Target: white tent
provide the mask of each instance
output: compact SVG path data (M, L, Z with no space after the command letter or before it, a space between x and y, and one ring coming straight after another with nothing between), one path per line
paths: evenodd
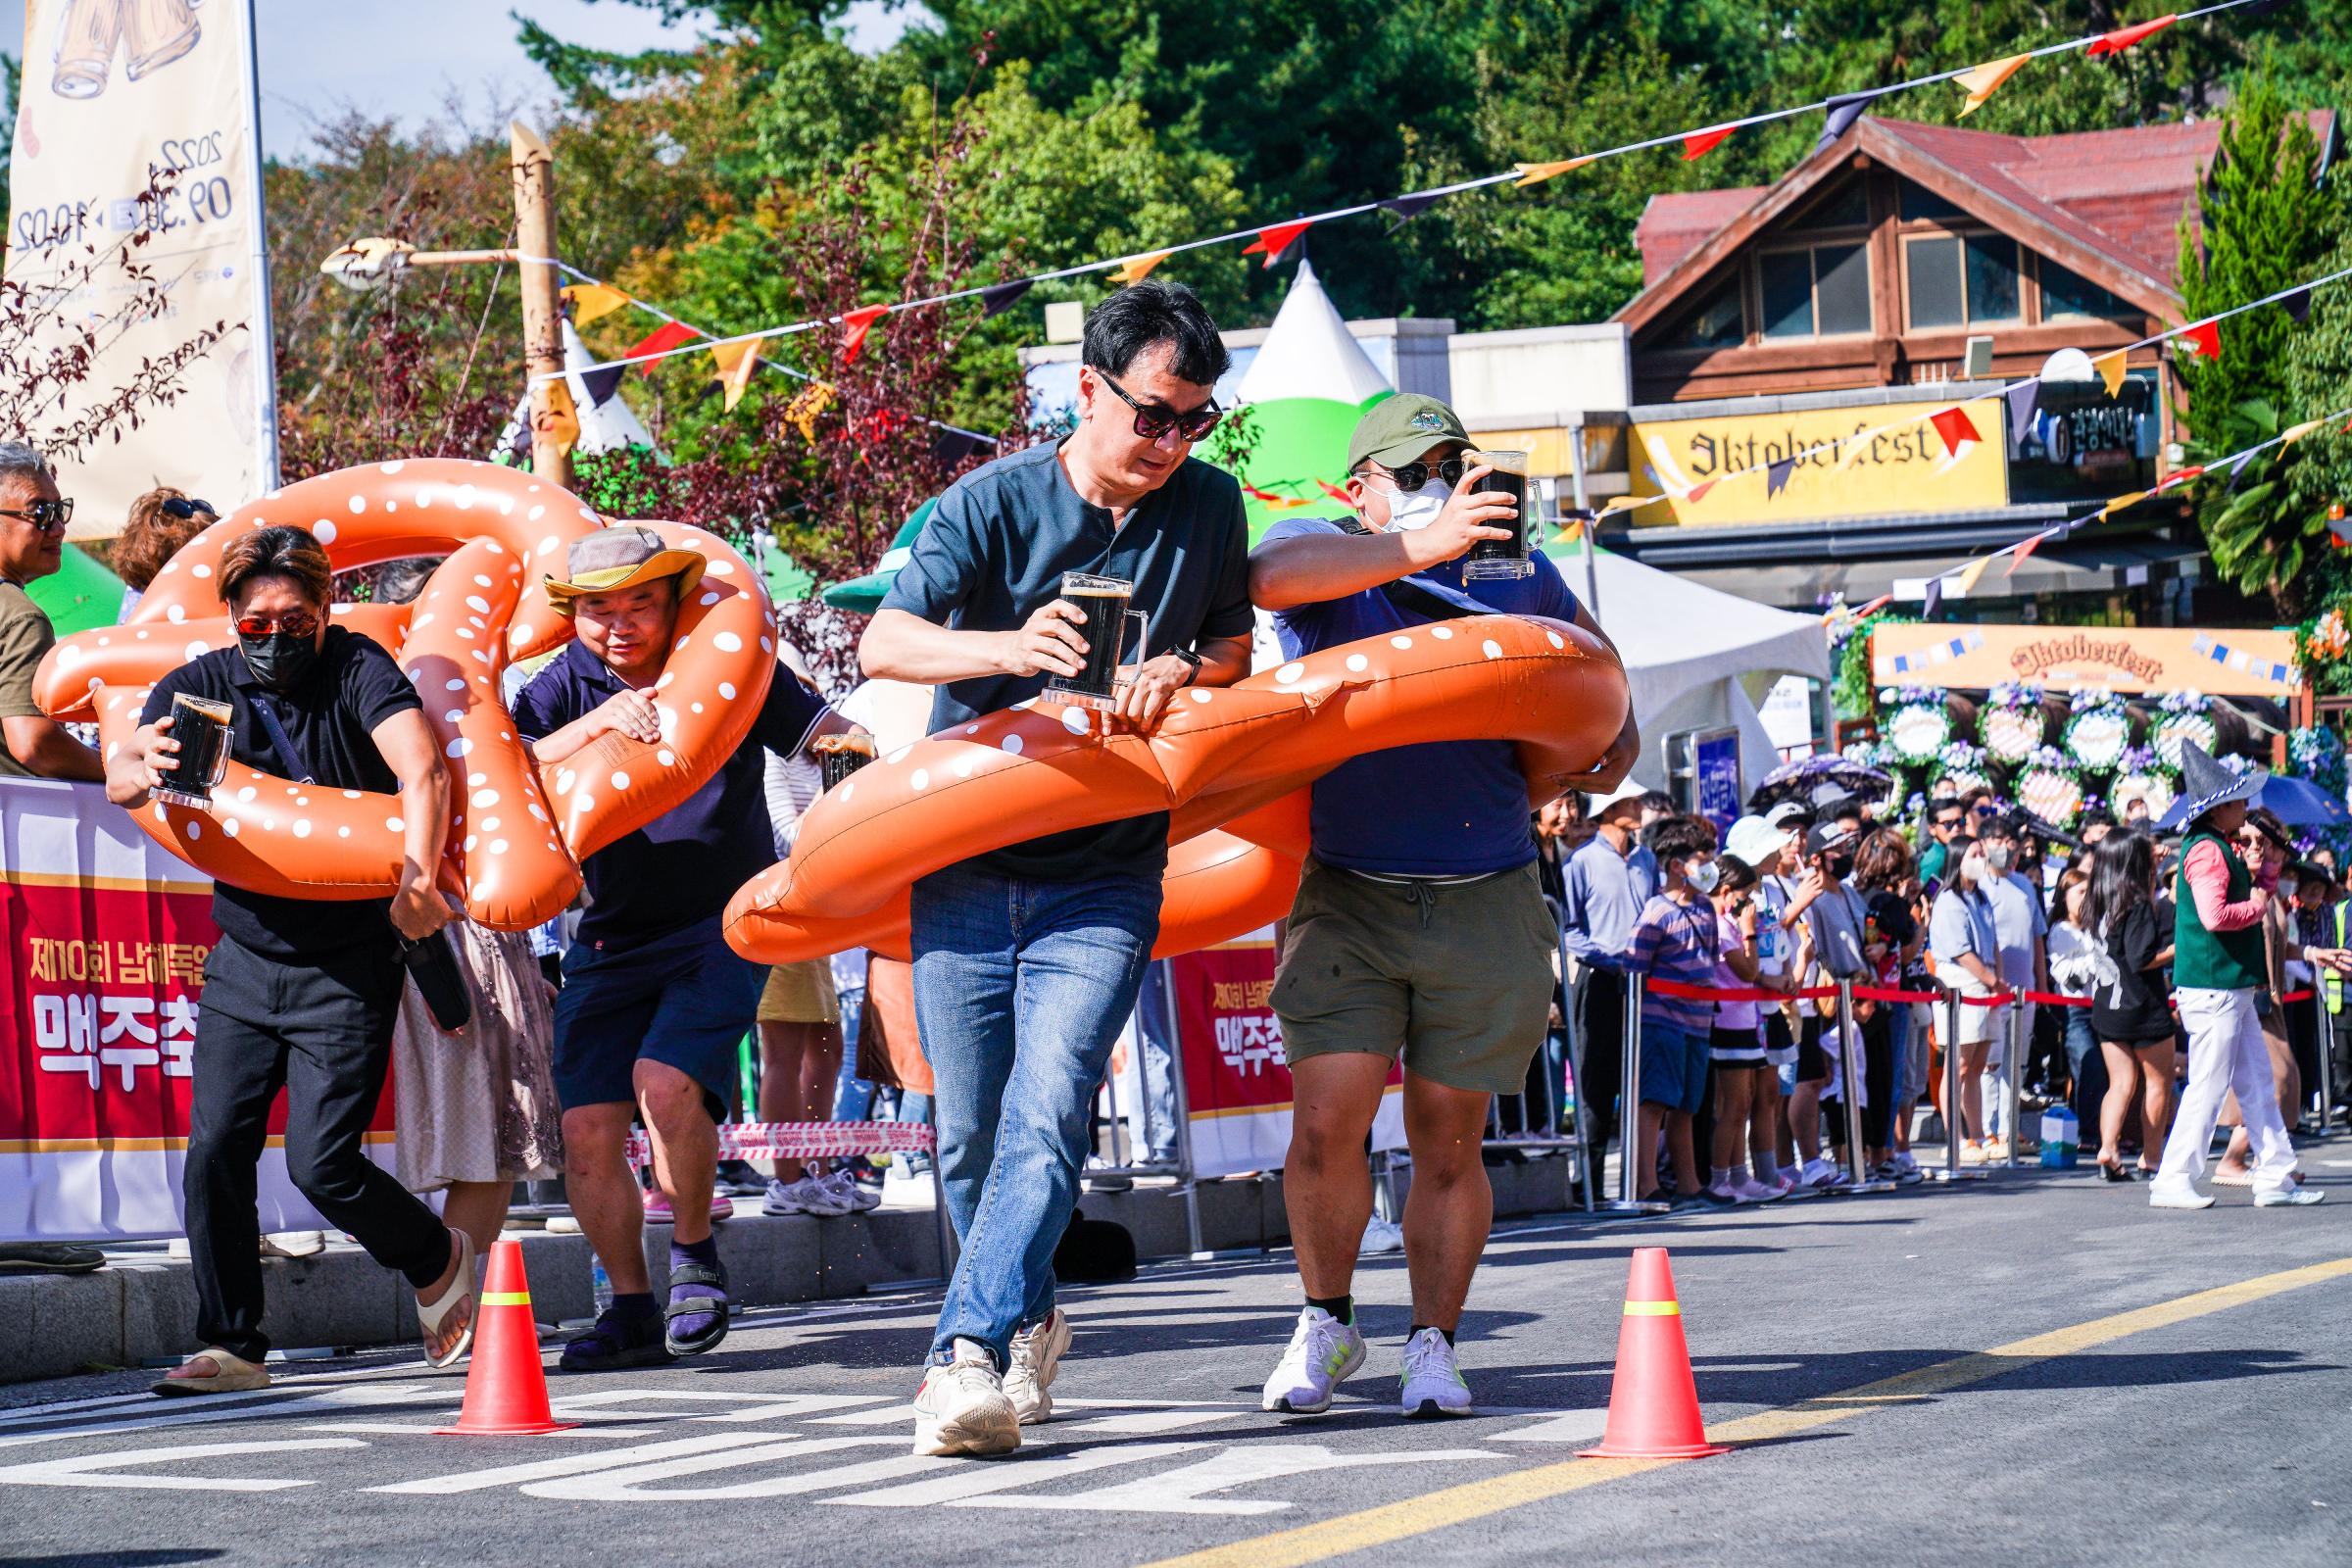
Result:
M1287 399L1344 402L1351 411L1394 389L1348 329L1310 266L1301 258L1290 288L1237 391L1239 403L1256 405Z
M1604 550L1593 558L1597 604L1590 607L1623 657L1644 746L1634 776L1649 788L1665 788L1668 761L1663 743L1671 733L1732 724L1740 730L1743 795L1781 760L1757 714L1754 699L1782 673L1830 680L1831 662L1825 626L1819 616L1792 613L1718 591ZM1581 548L1562 546L1552 555L1579 600L1588 598L1588 579Z

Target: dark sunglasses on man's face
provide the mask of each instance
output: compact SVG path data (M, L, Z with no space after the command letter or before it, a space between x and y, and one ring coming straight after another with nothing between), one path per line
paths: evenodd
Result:
M1938 831L1956 831L1963 825L1964 817L1956 816L1936 819L1934 825Z
M200 514L210 516L218 516L217 512L209 502L200 499L172 497L164 500L161 504L161 510L172 517L183 520L191 518Z
M1418 492L1434 474L1449 485L1458 486L1471 465L1460 458L1443 460L1435 465L1412 463L1388 468L1387 472L1400 492Z
M267 636L275 633L300 638L309 637L317 631L319 621L317 615L306 611L295 611L274 616L256 614L240 616L234 622L236 632L241 636L254 637Z
M1155 404L1149 406L1137 402L1107 373L1098 369L1097 376L1135 412L1133 425L1136 434L1143 439L1156 441L1174 429L1185 442L1197 442L1206 436L1222 420L1223 413L1212 399L1198 409L1182 413Z
M63 532L69 525L75 503L70 498L54 500L35 500L23 509L0 509L0 515L16 517L28 522L44 532Z

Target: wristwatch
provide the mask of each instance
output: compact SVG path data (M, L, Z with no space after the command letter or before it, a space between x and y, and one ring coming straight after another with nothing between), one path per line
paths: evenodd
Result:
M1202 658L1197 651L1186 648L1170 649L1172 655L1188 664L1190 671L1184 685L1188 687L1197 682L1203 663Z

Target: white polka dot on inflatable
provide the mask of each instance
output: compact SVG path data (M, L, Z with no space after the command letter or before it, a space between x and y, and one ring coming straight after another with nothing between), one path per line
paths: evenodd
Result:
M1090 733L1091 724L1089 710L1079 707L1068 707L1061 711L1060 720L1064 728L1074 735L1084 735Z
M207 645L200 641L192 641L185 646L183 652L186 659L192 661L200 657L208 651Z
M612 788L625 791L629 786L630 780L629 775L624 771L616 770L612 773L610 782Z
M1560 650L1566 647L1565 639L1555 632L1546 631L1546 635L1552 647L1556 650Z
M238 836L240 829L240 824L237 818L231 817L222 822L222 832L226 837L233 838Z
M918 768L910 775L909 784L911 789L915 791L921 791L926 789L930 780L928 770Z
M451 740L446 749L446 754L452 758L464 757L471 752L473 744L469 739L461 737Z
M213 568L210 564L198 564L191 567L191 574L199 579L211 576Z
M1361 672L1367 669L1370 662L1366 656L1358 654L1348 656L1346 662L1347 668L1352 672Z
M1492 639L1484 640L1483 647L1484 654L1489 659L1498 659L1502 657L1503 651L1499 643Z
M306 838L311 834L312 824L308 819L297 819L292 826L293 835L298 838Z
M394 816L386 819L386 827L388 831L399 833L405 831L405 824L402 818Z
M1454 634L1452 628L1441 624L1431 627L1432 636L1440 640L1450 640Z
M721 651L731 653L740 651L743 645L740 636L731 631L721 631L714 635L714 643Z
M737 690L733 683L721 681L718 686L718 693L723 700L732 701L737 695Z
M1004 736L1000 743L1003 750L1008 754L1019 756L1024 750L1023 737L1016 733Z
M1276 680L1282 684L1292 684L1298 680L1303 671L1303 665L1298 662L1292 662L1284 665L1276 671Z
M1215 692L1208 690L1194 690L1187 693L1192 702L1198 705L1207 705L1213 698Z
M321 546L331 544L337 535L337 527L331 520L322 518L317 521L312 530L317 540Z
M1412 645L1412 640L1409 636L1400 634L1390 638L1392 646L1400 650L1409 649Z

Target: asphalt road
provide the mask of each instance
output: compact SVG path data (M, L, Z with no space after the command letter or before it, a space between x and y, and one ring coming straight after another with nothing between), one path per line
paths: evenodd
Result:
M2331 1201L2316 1209L2254 1211L2241 1191L2201 1215L2150 1212L2142 1191L2030 1171L1976 1185L1630 1224L1572 1219L1512 1225L1494 1238L1461 1338L1479 1415L1444 1424L1399 1421L1392 1402L1407 1299L1401 1260L1368 1261L1357 1283L1373 1357L1325 1418L1275 1418L1255 1410L1255 1390L1284 1343L1298 1294L1287 1259L1153 1267L1129 1286L1069 1292L1077 1342L1056 1388L1058 1417L1007 1461L913 1459L905 1413L936 1297L926 1292L744 1315L718 1354L658 1371L550 1381L577 1432L536 1439L455 1439L428 1432L454 1415L463 1383L395 1354L304 1365L266 1396L168 1403L137 1395L146 1378L121 1374L0 1390L0 1558L58 1563L324 1562L926 1564L970 1561L1265 1568L1304 1562L1855 1563L2352 1563L2352 1140L2304 1151ZM1669 1247L1709 1428L1733 1453L1665 1465L1576 1459L1602 1426L1631 1248Z

